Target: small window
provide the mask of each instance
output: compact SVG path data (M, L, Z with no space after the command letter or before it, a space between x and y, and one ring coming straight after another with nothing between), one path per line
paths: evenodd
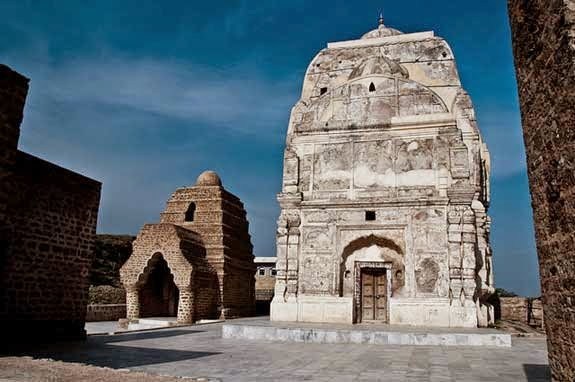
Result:
M372 82L369 87L369 92L375 92L376 89L374 83Z
M322 87L320 90L320 95L322 95L326 93L327 93L328 89L327 87Z
M374 211L366 211L365 214L365 220L368 221L375 221L376 219L376 212Z
M188 222L193 222L194 220L195 210L196 208L195 203L191 202L185 214L185 221Z
M271 276L276 276L277 272L275 268L272 268L271 271Z
M258 272L260 276L264 276L265 274L265 269L261 268Z

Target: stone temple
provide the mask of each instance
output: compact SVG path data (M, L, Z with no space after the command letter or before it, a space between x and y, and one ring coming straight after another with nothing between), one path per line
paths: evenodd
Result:
M126 291L127 317L132 322L149 317L176 317L178 323L190 323L202 319L225 318L253 315L255 308L255 264L245 211L242 203L237 197L224 189L218 175L210 170L199 175L195 186L178 188L168 201L159 223L144 225L133 244L133 253L120 269L120 277Z
M351 323L376 321L393 324L456 327L486 326L493 322L493 309L486 300L494 292L491 253L489 242L490 220L488 216L490 159L487 148L481 137L470 98L461 84L452 50L446 41L430 32L404 34L386 26L381 18L379 27L357 40L329 43L311 62L305 75L301 98L292 109L286 140L282 192L277 196L281 207L277 235L277 279L271 309L271 321L288 321Z

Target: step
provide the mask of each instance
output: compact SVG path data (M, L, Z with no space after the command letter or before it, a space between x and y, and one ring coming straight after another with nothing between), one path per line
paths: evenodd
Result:
M478 346L501 347L511 347L511 336L506 333L496 333L489 331L482 333L480 328L475 332L457 332L452 329L442 332L435 329L429 332L412 331L408 329L396 331L355 329L341 329L298 327L286 327L263 325L251 325L225 324L222 328L222 338L227 339L262 340L266 341L328 344L356 344L389 345L434 346Z

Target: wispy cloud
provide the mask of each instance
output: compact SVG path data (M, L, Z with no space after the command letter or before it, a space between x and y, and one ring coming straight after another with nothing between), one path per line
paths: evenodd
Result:
M33 90L57 101L73 104L111 105L188 121L192 123L202 123L249 134L256 133L272 134L282 132L269 129L270 124L276 125L283 120L287 126L289 106L297 97L294 87L289 83L265 79L254 73L243 73L234 68L215 69L195 66L190 64L150 59L108 57L108 58L87 58L66 62L44 73L45 77L33 78Z

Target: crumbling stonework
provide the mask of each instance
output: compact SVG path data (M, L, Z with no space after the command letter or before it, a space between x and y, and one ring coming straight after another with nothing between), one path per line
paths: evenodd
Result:
M127 318L134 320L140 318L158 316L177 316L177 322L187 323L206 318L225 318L252 315L255 307L254 284L255 269L246 213L240 200L222 187L221 181L215 173L208 171L200 175L195 186L178 189L169 200L158 224L148 224L144 226L133 243L133 253L120 270L121 279L127 293Z
M93 254L93 247L100 196L100 183L17 150L19 131L28 85L28 79L0 64L0 323L4 343L14 340L16 335L18 341L81 338L85 337L84 322L88 299L89 275Z
M486 300L493 292L493 274L489 238L490 220L488 216L490 158L478 128L471 100L461 85L452 51L447 43L432 32L405 34L385 26L381 19L379 27L358 40L330 43L310 63L305 76L301 98L293 108L287 133L282 190L278 197L282 211L278 221L277 242L277 281L270 319L281 321L350 322L373 320L396 324L465 327L486 326L493 321L493 308Z
M549 358L553 379L557 381L575 381L575 164L575 90L575 0L509 0L509 7L525 144L539 260L546 331L548 338Z

